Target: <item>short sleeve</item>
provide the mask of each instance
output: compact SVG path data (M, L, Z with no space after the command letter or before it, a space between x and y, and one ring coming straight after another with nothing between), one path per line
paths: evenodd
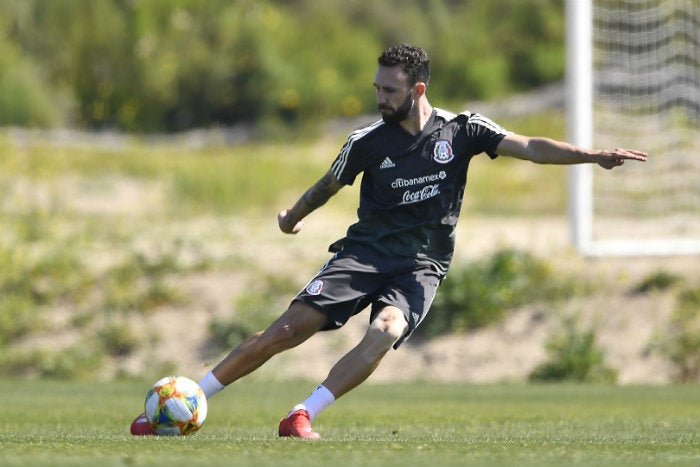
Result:
M489 155L492 159L497 157L496 150L498 146L505 136L512 133L490 119L477 113L468 114L467 127L470 137L473 138L482 149L482 151Z
M367 161L363 159L367 155L362 151L363 139L377 128L383 124L381 120L360 128L350 133L345 144L331 166L331 170L341 184L348 185L352 185L355 179L360 172L364 170Z

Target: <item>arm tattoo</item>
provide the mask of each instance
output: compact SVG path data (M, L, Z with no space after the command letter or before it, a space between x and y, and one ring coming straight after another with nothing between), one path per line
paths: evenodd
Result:
M326 173L319 181L306 191L302 197L307 206L312 209L316 209L324 204L338 191L338 187L330 175L330 173Z

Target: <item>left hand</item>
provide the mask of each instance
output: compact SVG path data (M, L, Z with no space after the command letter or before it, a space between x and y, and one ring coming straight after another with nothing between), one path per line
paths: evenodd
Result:
M282 232L289 234L296 234L302 229L303 225L303 219L293 224L290 223L287 217L289 213L290 209L284 209L278 213L278 224Z
M602 150L598 152L597 159L597 163L602 167L609 170L619 166L623 165L625 160L634 160L642 162L647 161L647 153L641 151L630 149L617 148L613 150Z

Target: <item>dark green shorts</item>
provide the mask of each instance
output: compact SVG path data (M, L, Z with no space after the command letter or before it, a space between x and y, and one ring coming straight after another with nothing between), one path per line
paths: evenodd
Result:
M427 314L443 276L433 267L409 258L388 257L365 245L349 244L333 256L294 299L305 303L325 313L328 317L328 322L323 330L339 329L353 316L371 305L370 322L385 305L394 306L402 310L409 325L408 332L393 345L395 349L415 330Z

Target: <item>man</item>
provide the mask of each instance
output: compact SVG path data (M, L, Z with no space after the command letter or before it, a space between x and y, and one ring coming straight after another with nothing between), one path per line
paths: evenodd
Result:
M297 234L302 228L304 218L325 203L345 185L352 184L358 174L362 173L358 221L347 229L347 236L331 245L332 258L293 300L287 310L266 329L251 336L237 346L199 382L208 398L258 368L274 355L300 344L319 331L340 328L354 315L370 306L370 325L362 340L332 367L327 377L306 400L295 406L279 424L279 436L319 438L310 423L319 412L369 377L390 348L398 348L426 316L438 286L448 270L454 250L454 232L460 212L469 160L483 151L492 158L502 155L544 164L596 163L607 170L620 166L626 160L645 161L647 154L633 149L590 150L546 138L532 138L508 132L487 118L467 112L456 115L431 106L426 95L430 77L429 58L422 49L400 44L382 52L374 81L377 103L382 119L352 132L326 174L305 192L292 208L282 210L278 216L279 227L286 234ZM141 434L149 431L138 418L132 425L132 433Z

